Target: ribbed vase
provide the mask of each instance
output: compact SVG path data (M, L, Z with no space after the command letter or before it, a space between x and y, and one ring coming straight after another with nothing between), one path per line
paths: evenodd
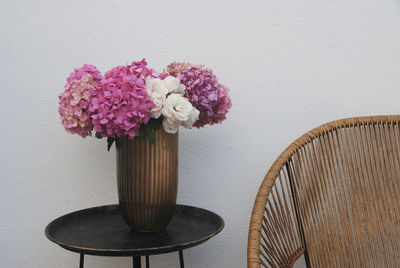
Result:
M120 138L117 148L117 176L119 201L121 213L125 220L132 230L142 232L155 232L165 229L172 218L176 204L178 180L178 134L168 134L162 129L155 131L155 143L151 144L147 138L143 137L136 137L132 140L125 137Z

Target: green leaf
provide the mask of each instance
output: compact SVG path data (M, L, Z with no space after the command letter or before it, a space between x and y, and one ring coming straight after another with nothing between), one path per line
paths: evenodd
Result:
M151 144L155 144L155 135L153 131L154 130L152 130L149 128L147 128L146 131L147 137L149 140Z
M95 135L96 138L101 139L103 138L100 134L96 132Z
M107 140L107 150L110 151L110 147L111 149L113 142L114 144L115 139L111 137L108 137Z
M145 134L145 127L141 127L139 130L139 137L143 137Z
M150 123L147 127L153 130L157 130L160 129L160 125L151 124Z
M143 126L149 128L150 128L154 130L156 130L160 129L162 122L162 118L160 117L156 119L152 118L150 119L146 125Z

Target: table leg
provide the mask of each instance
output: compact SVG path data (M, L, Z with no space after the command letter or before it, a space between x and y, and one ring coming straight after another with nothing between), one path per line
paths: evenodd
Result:
M147 255L145 256L146 260L146 268L150 268L149 256Z
M181 249L179 252L180 267L180 268L184 268L184 265L183 252Z
M141 268L141 256L133 256L133 268Z
M84 255L82 252L80 255L80 261L79 268L84 268Z

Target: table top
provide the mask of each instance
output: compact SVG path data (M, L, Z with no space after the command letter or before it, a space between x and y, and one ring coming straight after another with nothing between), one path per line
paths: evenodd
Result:
M108 205L106 206L95 207L74 212L67 214L56 219L49 223L45 231L47 238L64 248L75 252L93 255L112 256L138 256L159 254L181 250L201 244L217 234L224 228L224 221L220 216L210 211L192 206L178 205L176 207L174 216L170 223L164 231L153 233L141 233L132 231L124 221L120 213L119 205Z

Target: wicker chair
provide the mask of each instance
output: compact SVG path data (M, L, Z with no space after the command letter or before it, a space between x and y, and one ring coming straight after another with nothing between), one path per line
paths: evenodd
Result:
M254 268L263 267L292 267L297 259L304 254L307 267L400 267L400 204L399 200L400 186L400 115L350 118L331 122L314 129L294 141L276 160L265 177L259 190L252 212L248 241L248 267Z

